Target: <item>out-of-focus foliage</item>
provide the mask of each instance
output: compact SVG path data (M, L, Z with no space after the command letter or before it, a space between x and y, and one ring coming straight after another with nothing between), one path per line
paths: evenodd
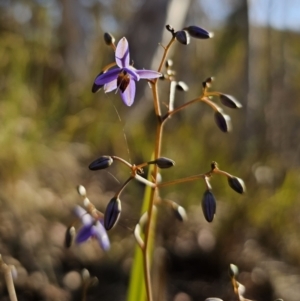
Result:
M136 163L150 161L155 129L148 89L137 83L137 89L145 92L136 102L136 107L145 105L150 109L133 113L119 101L119 96L114 94L91 93L92 82L103 66L113 61L114 55L102 39L104 31L111 31L118 41L123 36L134 38L135 19L143 20L139 13L146 1L71 1L16 1L0 1L0 70L0 253L9 261L16 265L19 275L16 284L17 294L28 300L79 300L76 294L80 289L80 269L87 266L99 279L99 285L91 290L91 294L106 300L118 300L126 297L126 285L135 243L131 231L139 218L144 186L132 182L123 197L121 225L112 231L112 251L106 255L93 243L66 251L63 247L64 230L72 221L71 210L80 200L76 193L76 185L82 183L87 187L90 199L103 210L128 173L119 165L115 164L107 171L90 171L87 166L101 155L117 155ZM209 171L211 161L216 160L223 169L245 180L248 192L242 197L230 189L225 178L215 176L211 182L217 203L217 211L213 223L208 225L201 213L201 201L205 188L201 181L162 188L161 193L164 198L174 200L186 208L190 220L183 224L175 220L167 208L158 208L158 255L169 260L156 262L155 271L164 277L154 280L159 289L166 288L171 301L177 293L184 292L196 300L203 300L218 291L223 300L228 294L223 284L228 264L233 261L245 272L240 274L241 280L255 299L264 301L286 296L286 300L297 300L298 296L291 276L299 277L300 257L299 233L300 195L298 187L300 172L300 107L299 103L300 53L300 33L270 28L253 27L248 22L246 1L229 1L230 14L223 24L214 28L215 37L207 41L192 41L188 47L178 44L172 56L177 79L186 82L190 88L187 93L177 92L175 106L200 95L204 78L215 76L212 89L235 96L244 106L239 112L224 109L232 118L233 132L225 135L215 125L213 112L203 104L198 104L171 118L165 128L162 155L176 161L174 168L161 171L164 181ZM209 16L196 0L191 2L185 25L198 25L210 30ZM162 33L148 31L144 38L157 45ZM161 100L167 104L168 82L161 82ZM133 52L141 51L148 61L155 54L137 47ZM156 16L151 16L143 21L152 23ZM134 63L139 67L150 68L139 61ZM5 287L1 284L1 296L5 295ZM76 280L79 284L74 288L70 283Z

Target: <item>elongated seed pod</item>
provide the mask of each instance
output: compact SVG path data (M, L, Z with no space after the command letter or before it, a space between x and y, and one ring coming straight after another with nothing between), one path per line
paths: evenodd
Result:
M216 212L216 202L215 198L213 194L210 190L206 190L203 196L202 201L202 208L205 219L209 222L212 222L214 218L214 216Z
M225 94L220 94L220 100L223 105L230 108L235 109L240 108L242 107L241 103L238 102L233 96Z
M109 156L101 156L101 157L92 162L89 166L89 169L94 171L96 170L105 169L109 167L113 163L113 159Z
M222 113L218 111L216 111L214 116L215 120L216 123L219 128L222 132L229 132L231 129L231 121L230 116Z
M104 214L104 226L107 231L113 228L116 224L117 223L120 216L121 210L121 202L119 198L113 197L108 204L106 208L106 210Z
M246 190L246 188L243 180L237 177L233 176L232 177L228 177L228 183L231 188L235 191L241 194L243 194Z

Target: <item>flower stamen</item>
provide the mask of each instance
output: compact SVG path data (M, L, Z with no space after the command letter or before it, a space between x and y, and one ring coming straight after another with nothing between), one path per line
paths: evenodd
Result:
M118 75L117 82L117 86L119 90L120 88L120 90L123 94L124 92L128 86L130 82L130 77L126 71L125 70L121 70L123 71Z

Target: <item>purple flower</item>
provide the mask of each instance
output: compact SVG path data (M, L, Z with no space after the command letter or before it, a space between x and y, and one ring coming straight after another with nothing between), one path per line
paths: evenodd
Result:
M96 219L89 214L86 210L79 206L76 206L74 210L75 214L80 218L83 225L78 232L75 239L76 243L82 243L86 241L90 238L96 238L103 250L107 251L110 247L110 242L106 231L103 225L101 220Z
M134 101L136 87L135 86L135 81L139 81L141 79L152 79L160 77L161 73L155 71L149 70L138 70L133 67L130 64L129 47L128 42L124 36L118 43L115 53L115 58L118 68L111 69L103 73L96 77L94 84L98 86L104 86L105 93L110 92L113 90L118 89L120 90L121 97L123 101L127 106L131 106Z

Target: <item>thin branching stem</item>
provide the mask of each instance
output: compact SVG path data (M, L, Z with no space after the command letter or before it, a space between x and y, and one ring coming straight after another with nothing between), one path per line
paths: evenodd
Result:
M157 187L156 186L156 184L152 182L151 182L146 179L142 177L137 174L134 176L134 178L144 184L153 188Z
M163 118L163 122L165 122L168 118L182 110L192 104L196 102L201 101L201 97L197 97L199 98L196 98L176 108L171 111L167 112L165 116Z
M201 101L205 102L207 104L215 111L219 111L221 110L219 106L217 106L214 102L210 101L207 97L203 97L202 99L201 97Z
M162 69L164 64L169 51L169 50L174 42L175 41L175 37L174 35L166 47L164 47L164 51L162 59L158 69L158 72L161 72ZM158 79L155 79L155 81L156 83Z
M219 96L222 94L219 92L208 92L207 91L206 96Z
M6 284L7 289L9 294L10 301L18 301L14 285L13 281L12 274L11 266L7 265L6 263L2 263L2 265L1 267L3 271Z
M116 198L119 198L124 189L128 184L134 177L135 176L130 176L121 187L117 193L115 195Z
M168 112L162 117L162 121L164 122L173 115L184 109L194 103L202 101L203 102L210 106L214 111L220 111L220 107L208 99L206 94L201 95L201 96L189 101L186 103Z
M165 187L168 186L181 183L189 182L201 179L205 179L205 177L209 177L210 176L210 172L207 174L200 174L192 176L190 176L185 178L179 179L174 180L157 184L157 188Z
M132 164L131 164L122 158L121 158L117 156L109 156L113 159L119 161L124 164L131 169L132 169Z
M223 175L227 177L232 177L232 175L225 171L221 170L217 168L215 168L214 170L213 168L213 173Z

